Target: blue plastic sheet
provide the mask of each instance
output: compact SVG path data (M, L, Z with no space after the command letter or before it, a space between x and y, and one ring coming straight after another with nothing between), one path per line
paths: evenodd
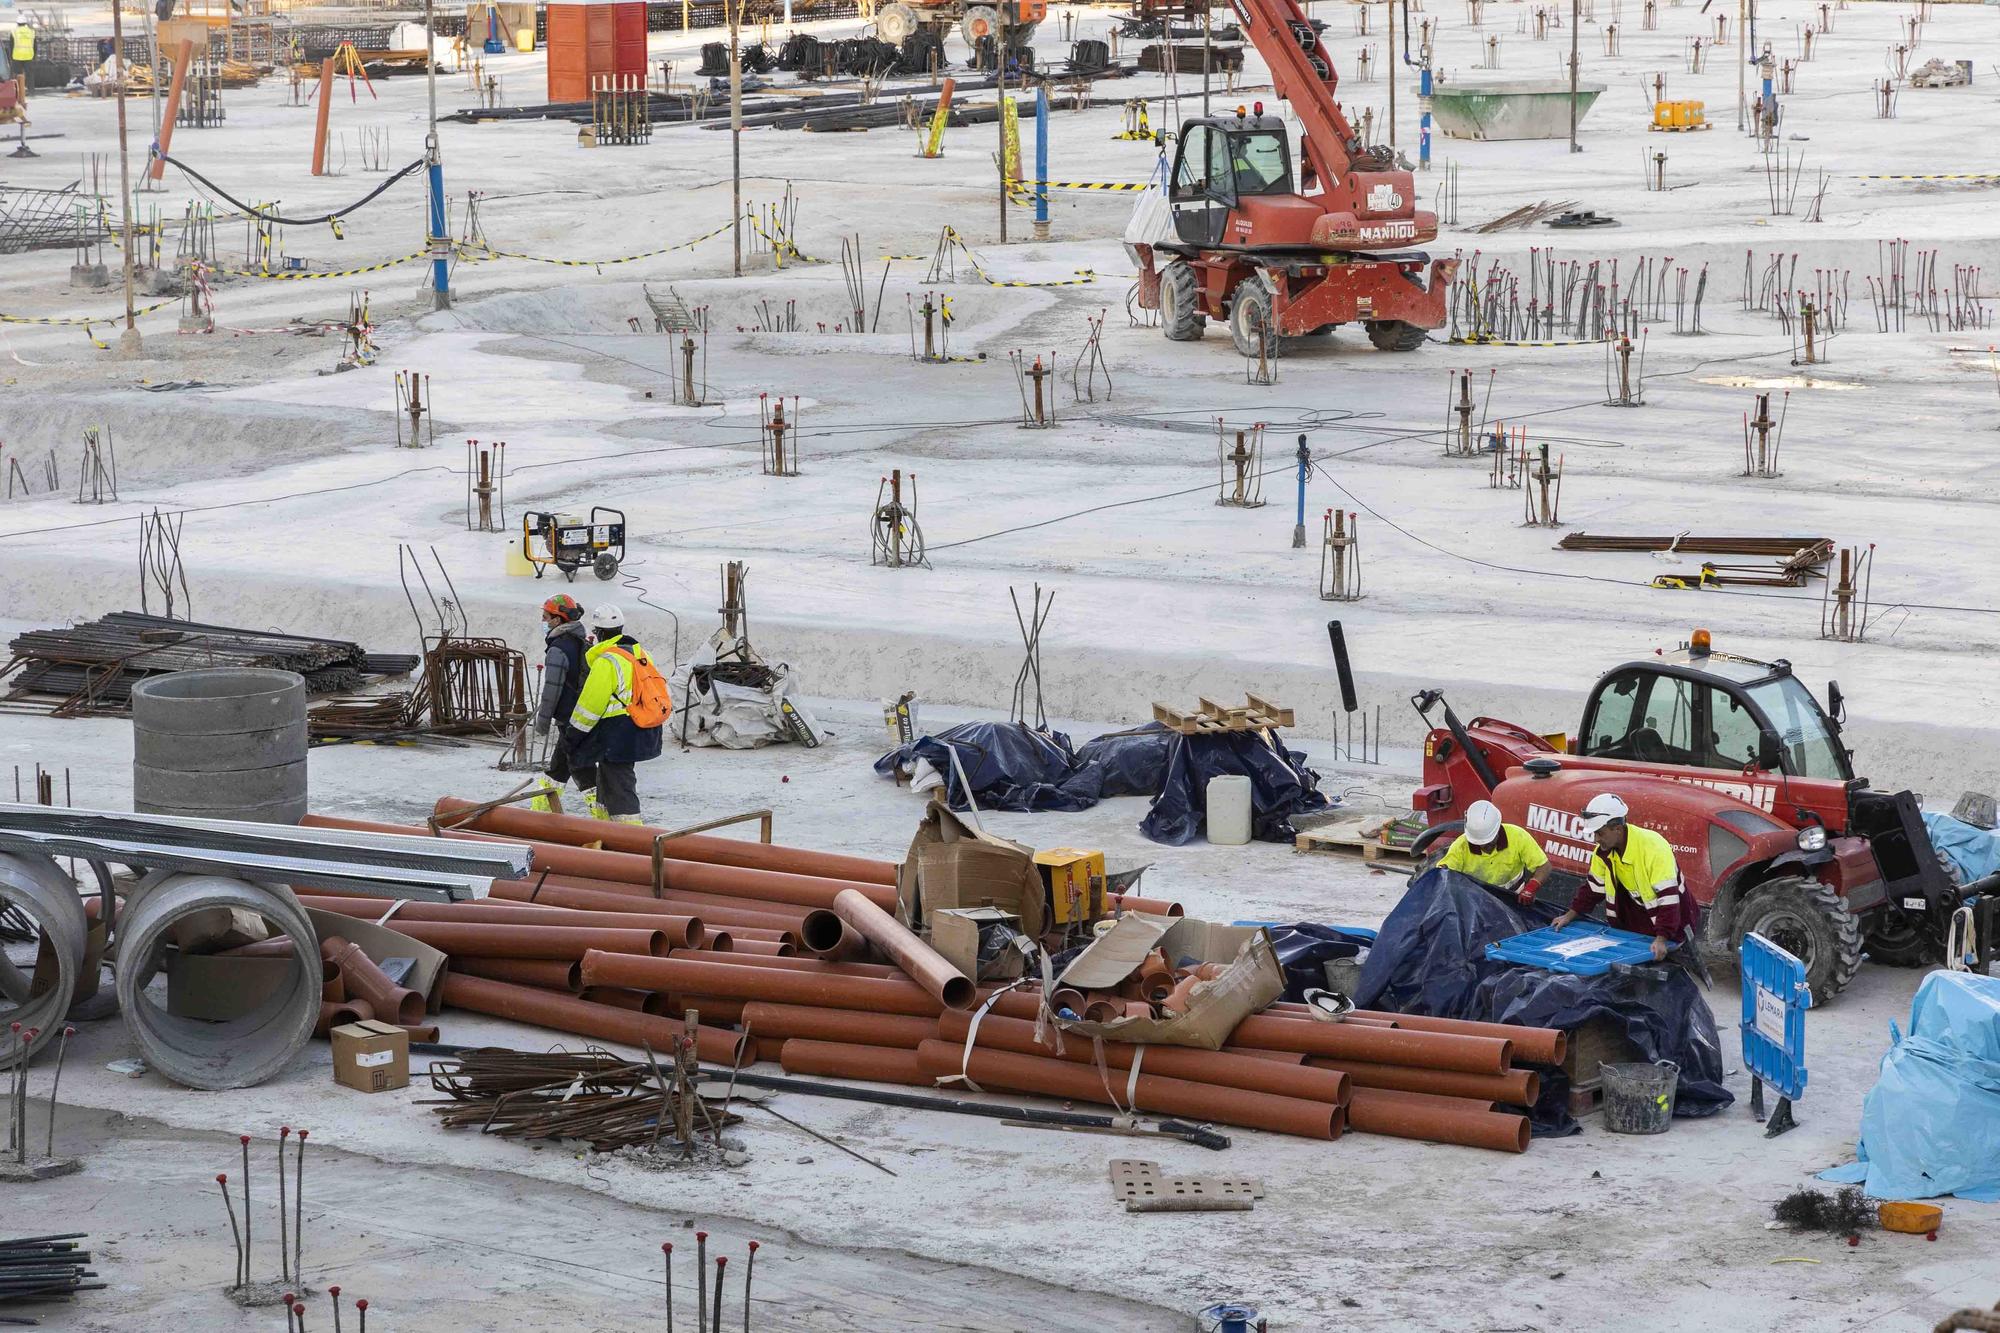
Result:
M1821 1180L1862 1184L1871 1197L1894 1199L1950 1195L1983 1202L2000 1202L2000 979L1960 972L1936 971L1926 977L1913 1000L1907 1036L1890 1024L1891 1047L1882 1060L1877 1082L1864 1101L1856 1161L1821 1173Z
M1484 952L1489 944L1548 924L1558 912L1554 906L1523 907L1470 878L1449 870L1433 869L1418 875L1385 921L1365 959L1355 998L1359 1006L1425 1015L1569 1029L1601 1017L1617 1023L1647 1061L1668 1059L1681 1066L1674 1114L1688 1119L1711 1115L1734 1103L1723 1084L1723 1058L1714 1016L1692 977L1681 966L1670 964L1618 965L1599 976L1573 976L1488 959ZM1567 1110L1568 1082L1559 1071L1544 1067L1542 1096L1530 1113L1536 1134L1565 1134L1578 1128Z
M1249 776L1252 787L1252 838L1261 841L1291 842L1297 834L1289 821L1292 815L1326 809L1333 803L1317 789L1318 774L1306 766L1304 753L1291 751L1261 733L1247 731L1200 735L1175 735L1168 755L1167 770L1158 795L1139 827L1147 838L1174 846L1193 842L1205 835L1206 790L1209 779L1222 775Z
M1594 922L1578 921L1559 931L1547 926L1487 946L1488 959L1583 976L1601 975L1615 966L1651 961L1651 937Z
M1175 734L1155 721L1130 731L1106 734L1090 740L1077 750L1074 769L1060 783L1066 794L1091 801L1120 796L1153 796L1160 790L1167 771L1167 759Z
M2000 871L2000 832L1985 830L1944 814L1923 811L1922 817L1934 847L1955 865L1963 882L1968 884Z
M1057 731L1039 731L1023 723L968 722L926 735L879 758L873 768L885 777L919 757L929 762L945 777L950 808L961 811L969 808L964 789L950 759L955 752L973 796L982 808L1015 811L1075 811L1089 808L1096 800L1064 792L1061 784L1071 773L1077 760L1068 737Z

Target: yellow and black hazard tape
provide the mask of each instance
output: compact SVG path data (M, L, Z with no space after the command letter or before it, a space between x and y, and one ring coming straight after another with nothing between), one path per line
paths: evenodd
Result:
M557 266L601 268L605 266L625 264L692 247L731 230L732 224L725 224L706 233L676 244L630 255L601 259L565 259L530 255L525 253L503 251L487 246L457 246L460 255L476 263L498 258L516 259Z
M1036 188L1096 192L1134 192L1146 190L1151 182L1121 182L1034 180L1009 181L1010 185L1031 196Z
M1010 288L1041 288L1086 285L1095 282L1096 276L1093 271L1086 269L1072 270L1078 276L1068 279L1038 282L998 280L988 274L980 264L966 240L950 226L943 228L946 242L956 245L965 255L968 265L975 275L990 286Z
M1905 181L2000 181L2000 173L1936 173L1934 174L1860 174L1854 178L1865 180Z
M92 326L114 324L123 319L125 314L120 312L108 316L94 317L31 317L0 313L0 323L24 325L60 326L79 326L87 329ZM177 303L178 298L169 298L133 310L133 316L145 315Z
M789 257L805 264L823 264L828 261L807 255L803 252L784 234L773 236L753 214L749 216L750 224L755 232L766 240L781 259Z
M1524 348L1555 348L1600 345L1612 339L1587 339L1554 341L1524 340L1507 340L1484 336L1461 336L1444 339L1446 345L1465 345Z
M428 251L420 251L412 254L370 265L334 271L300 270L290 271L282 270L270 271L240 270L217 268L209 271L223 275L264 280L297 281L339 279L381 271L427 258Z

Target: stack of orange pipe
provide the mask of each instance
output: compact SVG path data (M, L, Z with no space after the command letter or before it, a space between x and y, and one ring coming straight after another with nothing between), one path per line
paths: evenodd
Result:
M976 986L896 919L895 863L711 836L662 837L665 831L502 807L471 815L471 803L445 798L435 808L446 837L523 842L534 850L530 876L496 883L484 904L400 904L386 922L452 954L445 1003L606 1040L667 1045L683 1030L678 1017L695 1010L702 1057L722 1063L774 1054L789 1072L924 1086L964 1079L984 1088L1122 1105L1130 1092L1141 1110L1327 1140L1347 1130L1519 1152L1528 1146L1528 1118L1496 1107L1533 1103L1540 1077L1522 1065L1560 1062L1565 1038L1557 1031L1363 1012L1325 1023L1297 1005L1276 1005L1243 1021L1220 1051L1063 1038L1036 1027L1042 997L1030 986L1003 993ZM382 901L306 893L308 905L375 921L385 915ZM1114 910L1179 915L1178 903L1125 896ZM308 825L412 833L432 830L309 817ZM1178 980L1161 959L1162 982Z

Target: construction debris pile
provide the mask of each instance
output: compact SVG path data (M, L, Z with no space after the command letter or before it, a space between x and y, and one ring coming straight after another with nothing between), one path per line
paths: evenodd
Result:
M981 942L966 956L943 933L959 914L933 907L929 942L908 925L910 865L447 800L438 802L432 827L443 838L521 841L533 850L534 872L516 881L496 880L487 904L425 904L307 895L306 906L376 921L450 955L443 1004L660 1052L680 1051L690 1032L699 1057L730 1070L775 1057L787 1073L915 1086L1005 1090L1328 1140L1350 1130L1520 1153L1528 1147L1530 1122L1520 1110L1539 1096L1538 1066L1561 1061L1566 1037L1552 1030L1355 1011L1330 1020L1301 1005L1272 1003L1284 986L1261 930L1186 923L1177 904L1128 896L1099 897L1120 951L1130 935L1160 941L1127 965L1075 953L1049 994ZM1087 940L1093 906L1064 894L1056 916L1007 934L1023 943ZM612 1073L630 1096L660 1097L661 1078ZM307 825L324 829L423 832L314 816ZM1065 985L1080 970L1107 977L1123 965L1130 973L1112 985ZM644 1117L611 1116L626 1131ZM530 1113L522 1133L546 1127Z
M219 667L254 667L295 671L304 677L309 694L351 692L374 678L407 675L418 663L412 655L371 653L355 642L206 624L126 611L66 628L27 631L10 641L11 658L0 669L0 680L11 678L7 701L38 700L57 716L115 714L129 710L132 686L142 679L171 672Z
M740 1118L695 1096L687 1077L691 1062L673 1058L674 1077L662 1072L657 1061L629 1062L602 1050L565 1054L479 1049L430 1064L430 1086L446 1096L442 1103L431 1102L443 1125L525 1140L584 1140L598 1152L645 1145L656 1149L671 1125L674 1145L692 1150L695 1129L716 1134Z

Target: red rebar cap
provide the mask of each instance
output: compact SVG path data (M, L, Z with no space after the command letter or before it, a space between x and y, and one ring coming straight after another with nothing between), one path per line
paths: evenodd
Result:
M309 1131L303 1128L302 1128L297 1131L299 1137L303 1140L308 1136Z
M248 1146L250 1140L250 1136L246 1134L239 1136L241 1144Z
M215 1178L219 1184L226 1184L227 1179L226 1174L218 1173Z
M760 1247L759 1242L752 1240L748 1244L749 1251L754 1254Z
M716 1266L719 1271L726 1266L727 1260L726 1256L718 1256L716 1260Z
M282 1138L288 1137L292 1131L290 1125L281 1125L280 1132Z
M366 1311L369 1307L369 1303L366 1298L360 1298L355 1302L357 1310Z
M698 1241L705 1241L708 1234L704 1231L696 1231L696 1237Z
M328 1289L330 1296L337 1299L341 1291L341 1287L337 1285L331 1285Z
M669 1241L668 1243L662 1243L661 1250L665 1253L670 1254L674 1248Z

